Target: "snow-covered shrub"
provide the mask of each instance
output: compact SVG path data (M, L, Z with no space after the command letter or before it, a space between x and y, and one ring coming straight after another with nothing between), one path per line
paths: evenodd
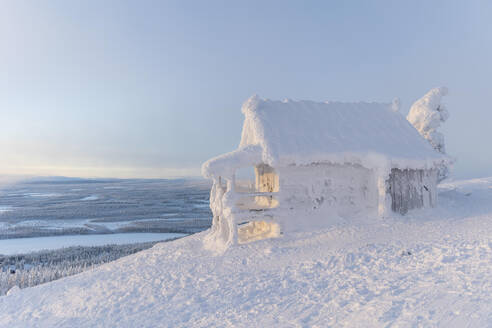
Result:
M436 150L442 154L446 154L445 147L444 137L442 133L438 132L441 123L446 121L449 117L449 113L444 105L441 101L443 96L447 95L448 91L447 87L441 87L432 89L412 105L408 114L407 119L432 146ZM444 180L449 174L449 168L443 164L439 169L438 177L439 181Z

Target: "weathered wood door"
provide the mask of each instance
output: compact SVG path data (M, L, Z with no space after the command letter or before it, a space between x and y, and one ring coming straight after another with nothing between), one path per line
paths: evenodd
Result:
M434 206L435 202L434 195L436 186L436 182L432 180L435 176L434 170L424 171L426 170L411 170L407 169L403 170L397 169L392 169L388 183L392 201L391 205L392 211L402 214L406 214L409 210L413 209L422 208L428 206Z

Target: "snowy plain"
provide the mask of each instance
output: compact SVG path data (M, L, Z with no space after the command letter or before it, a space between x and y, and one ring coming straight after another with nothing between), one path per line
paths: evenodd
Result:
M381 218L363 217L337 222L324 230L294 234L232 247L222 255L204 250L202 240L207 231L170 242L158 244L152 248L80 274L35 287L14 291L7 296L0 297L0 327L304 327L492 327L492 178L441 183L439 207L431 210L415 211L403 217L398 216Z

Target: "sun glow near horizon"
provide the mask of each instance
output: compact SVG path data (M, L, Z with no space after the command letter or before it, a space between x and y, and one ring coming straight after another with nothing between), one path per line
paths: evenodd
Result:
M0 170L5 181L15 181L26 177L47 176L60 176L86 178L115 178L128 179L132 178L139 179L161 179L191 177L189 178L201 177L200 168L153 168L131 167L112 167L108 166L80 167L67 167L45 166L22 166L20 167L0 167Z

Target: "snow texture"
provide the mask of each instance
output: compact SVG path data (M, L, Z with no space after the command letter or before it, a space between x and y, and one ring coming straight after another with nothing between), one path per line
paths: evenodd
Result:
M398 113L393 111L394 104L370 103L359 102L355 103L300 101L278 101L263 99L253 95L242 107L245 118L240 146L259 145L263 148L263 162L273 167L295 164L299 165L323 162L340 163L355 163L362 164L359 158L384 157L406 166L403 162L428 160L434 161L442 158L424 141L410 124Z
M17 286L14 286L8 290L6 294L7 296L12 295L19 292L20 290L21 289Z
M448 89L445 87L441 87L432 89L420 99L413 104L407 116L407 119L427 141L431 144L434 149L443 154L446 154L445 148L444 135L437 130L441 125L441 123L446 121L449 117L449 113L442 101L442 97L448 94ZM442 180L450 174L447 165L441 165L439 175L439 180Z
M376 214L378 207L378 192L376 179L372 171L358 166L348 165L329 165L322 164L314 166L286 167L278 170L282 187L280 204L286 204L287 210L283 216L287 217L282 221L285 231L304 229L315 229L321 227L324 223L331 224L330 217L349 217L361 212L366 213ZM302 211L304 215L297 216L292 214L291 208ZM309 216L309 221L299 221L305 217Z
M414 212L408 217L362 217L348 221L334 222L331 226L315 232L303 232L274 239L267 239L228 249L221 257L202 248L205 232L171 242L159 244L152 248L80 274L35 287L19 290L8 296L0 297L0 327L385 327L489 327L492 323L492 265L492 178L447 183L440 187L440 206L434 209Z

